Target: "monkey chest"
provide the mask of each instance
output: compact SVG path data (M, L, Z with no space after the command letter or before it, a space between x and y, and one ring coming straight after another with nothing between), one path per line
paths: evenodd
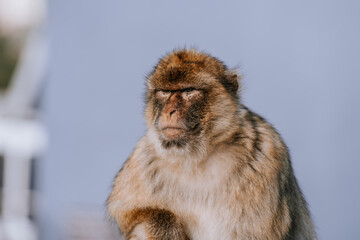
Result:
M184 226L186 232L191 239L198 240L223 240L235 239L233 235L236 223L235 219L240 219L236 216L237 212L229 205L229 197L223 190L216 188L212 188L208 186L204 185L201 187L197 186L197 183L193 183L184 188L181 186L173 186L166 191L166 197L164 194L161 198L164 202L165 207L172 210L180 219Z
M222 206L221 203L217 204L201 204L194 202L183 202L182 205L173 206L174 210L181 220L184 226L186 232L191 239L198 240L225 240L234 239L231 232L234 232L234 215L231 209L225 207L225 205Z
M238 224L235 219L239 219L239 203L234 204L232 191L228 179L231 169L227 168L230 164L225 167L214 164L201 172L189 173L185 172L169 174L166 168L159 170L156 176L152 191L157 203L161 202L163 207L172 211L178 216L183 224L186 231L190 238L196 240L209 240L234 239L233 234L236 225ZM215 163L221 161L214 161Z

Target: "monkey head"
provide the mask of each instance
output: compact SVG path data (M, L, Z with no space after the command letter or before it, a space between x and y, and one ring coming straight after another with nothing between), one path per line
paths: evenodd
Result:
M198 149L212 143L224 134L223 130L228 129L233 122L238 106L238 78L237 74L231 71L219 60L207 54L192 49L188 50L183 50L175 51L161 59L147 78L147 102L145 113L148 128L156 137L163 149Z

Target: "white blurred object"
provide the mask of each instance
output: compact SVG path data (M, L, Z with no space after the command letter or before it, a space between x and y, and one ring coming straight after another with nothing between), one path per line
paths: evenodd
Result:
M0 155L4 158L3 178L2 209L0 223L0 240L38 240L37 229L29 217L31 192L30 191L31 160L39 156L46 146L47 136L42 124L36 117L36 109L34 109L34 103L39 93L46 69L47 55L47 41L39 30L45 15L45 0L0 0L0 34L4 37L11 39L18 37L25 37L25 42L20 52L20 58L7 90L0 98Z
M5 162L4 167L4 181L2 209L2 214L0 224L0 240L35 240L37 234L35 229L28 217L29 213L29 203L31 195L29 188L30 178L30 162L33 157L37 157L42 152L46 145L46 135L42 126L39 122L29 120L0 118L0 152L4 157Z
M46 6L44 0L0 0L0 29L6 34L12 34L15 32L22 31L33 28L35 26L39 25L43 21L45 17L45 12Z

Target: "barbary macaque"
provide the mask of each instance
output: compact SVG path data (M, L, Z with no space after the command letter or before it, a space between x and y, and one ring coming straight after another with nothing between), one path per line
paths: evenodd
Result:
M229 69L220 61L208 54L192 49L183 49L174 51L161 59L147 78L147 89L145 114L147 129L146 135L139 141L135 149L115 178L113 188L107 202L108 212L117 222L126 239L177 240L233 240L237 239L266 240L308 240L317 239L307 206L293 172L287 148L279 134L268 122L241 103L238 90L240 78L236 72Z

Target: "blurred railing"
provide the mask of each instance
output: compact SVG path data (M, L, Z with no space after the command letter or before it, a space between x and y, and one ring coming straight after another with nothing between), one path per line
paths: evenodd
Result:
M13 72L8 70L9 76L2 76L5 83L0 94L0 154L2 164L0 170L1 184L0 240L37 240L37 230L30 217L30 203L34 195L30 188L32 159L38 157L45 148L47 140L46 133L42 124L37 117L37 109L33 106L41 88L46 67L47 47L46 40L40 30L44 16L44 0L0 0L0 37L7 47L12 47L17 54L16 64ZM3 62L6 63L6 55Z

